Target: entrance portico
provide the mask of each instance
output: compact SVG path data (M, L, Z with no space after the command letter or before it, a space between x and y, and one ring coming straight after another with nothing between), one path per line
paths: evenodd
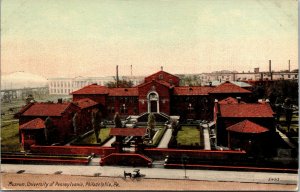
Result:
M151 112L155 112L159 113L159 96L157 92L156 91L152 91L150 92L149 92L147 96L148 110L149 114Z

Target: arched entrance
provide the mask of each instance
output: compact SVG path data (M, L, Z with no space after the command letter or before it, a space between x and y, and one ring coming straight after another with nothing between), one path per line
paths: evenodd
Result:
M157 92L153 91L149 93L148 94L147 98L148 106L148 110L149 114L151 112L155 112L159 113L159 96Z

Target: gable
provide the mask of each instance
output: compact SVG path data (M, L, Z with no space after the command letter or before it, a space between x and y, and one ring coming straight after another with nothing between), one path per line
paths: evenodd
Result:
M158 72L153 74L145 78L145 83L148 82L153 81L151 80L163 81L175 86L179 86L179 84L180 78L176 76L171 74L164 71L160 71Z
M153 81L146 83L143 84L138 87L139 96L145 96L151 91L155 91L161 96L169 96L169 91L171 87L167 86L170 85L165 82L163 83L153 80L155 81Z

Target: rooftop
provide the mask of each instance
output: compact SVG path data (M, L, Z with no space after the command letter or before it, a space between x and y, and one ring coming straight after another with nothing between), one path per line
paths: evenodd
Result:
M134 88L109 88L109 96L138 96L138 90L135 86Z
M24 116L61 116L64 111L71 105L74 105L71 103L33 103L33 104L22 111L21 115Z
M71 94L75 95L73 94L108 94L108 88L104 86L102 86L95 84L91 84L71 93Z
M219 105L220 109L220 113L221 117L266 117L273 117L274 113L271 107L268 103L250 103L239 103L237 104L231 104L223 105Z
M210 93L251 93L251 91L245 89L240 87L240 86L234 84L227 81L226 82L221 84L213 89Z
M262 126L252 122L248 120L244 120L244 121L238 123L231 126L225 129L227 130L227 131L243 133L261 133L269 131L268 129Z
M82 109L91 107L97 105L98 103L93 100L88 98L83 98L85 99L81 99L73 103L75 104L81 108Z
M44 122L45 121L39 118L35 118L37 119L34 119L28 122L21 125L20 124L20 129L41 129L45 128Z
M215 88L214 87L202 86L183 86L179 87L175 87L174 90L174 95L208 95L210 91L211 91Z

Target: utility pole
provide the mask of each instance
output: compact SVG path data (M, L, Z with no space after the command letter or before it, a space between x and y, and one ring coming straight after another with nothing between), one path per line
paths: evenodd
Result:
M118 68L118 64L116 67L116 87L119 87L119 81Z

